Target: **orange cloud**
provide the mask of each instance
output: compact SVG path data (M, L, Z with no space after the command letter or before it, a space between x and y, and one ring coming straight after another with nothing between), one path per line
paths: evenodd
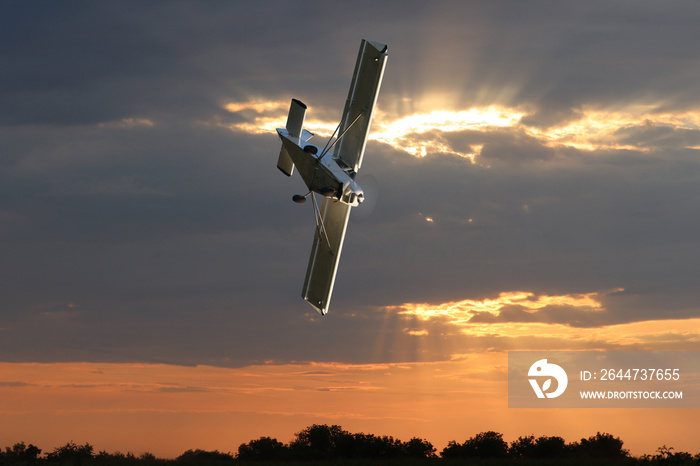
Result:
M454 302L441 303L433 305L426 303L407 303L397 306L388 306L386 310L394 310L401 314L414 315L423 320L427 320L434 317L447 317L451 323L457 324L468 322L476 313L485 312L496 315L500 314L501 309L509 305L519 305L527 312L532 312L547 306L556 305L562 305L593 310L599 310L603 307L596 298L599 293L578 294L555 296L542 295L537 297L532 292L516 291L514 292L502 292L496 299L472 300L465 300Z
M405 303L401 305L384 307L384 312L393 313L425 323L423 327L417 325L405 334L424 337L430 335L430 329L452 328L462 335L486 339L493 338L517 340L529 348L545 347L562 349L577 348L612 348L694 350L700 341L700 318L658 320L613 324L606 324L603 318L596 320L597 324L588 326L574 325L565 321L550 321L554 314L567 312L577 316L594 314L602 317L607 312L601 301L605 293L594 293L559 295L536 295L529 291L501 292L498 297L479 300L466 300L442 303ZM516 318L511 320L505 313L514 309L520 312L514 316L531 315L529 319ZM538 314L548 309L549 313L540 318ZM611 292L623 291L618 289Z

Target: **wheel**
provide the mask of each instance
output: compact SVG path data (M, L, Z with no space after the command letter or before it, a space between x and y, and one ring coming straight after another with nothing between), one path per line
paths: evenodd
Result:
M312 145L308 145L303 148L303 150L304 152L314 154L312 155L316 155L318 151L318 147Z

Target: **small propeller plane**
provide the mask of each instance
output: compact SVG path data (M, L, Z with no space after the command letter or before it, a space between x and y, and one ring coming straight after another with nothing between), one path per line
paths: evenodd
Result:
M295 165L309 191L306 195L293 195L293 202L303 203L311 196L317 224L311 253L301 296L324 316L328 311L351 207L359 206L364 201L364 191L354 180L361 165L374 110L382 79L387 57L387 45L373 41L362 40L348 96L340 122L334 133L322 149L308 142L314 135L303 128L307 105L296 99L292 99L285 128L278 128L277 132L282 142L277 166L286 176L292 176ZM324 197L320 209L315 198L316 192Z

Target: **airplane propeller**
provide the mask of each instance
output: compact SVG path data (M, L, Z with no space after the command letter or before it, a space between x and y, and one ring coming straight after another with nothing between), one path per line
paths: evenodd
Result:
M378 181L372 174L360 174L357 181L364 191L364 201L358 206L352 209L350 218L353 223L362 223L371 217L376 207L380 192Z

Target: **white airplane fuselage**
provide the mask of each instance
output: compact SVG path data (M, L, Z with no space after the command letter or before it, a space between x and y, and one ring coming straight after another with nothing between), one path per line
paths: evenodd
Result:
M354 207L358 206L364 199L363 189L353 180L355 174L351 168L341 166L342 160L334 158L330 152L322 156L322 148L309 143L303 137L292 137L285 128L278 128L277 132L283 144L283 148L293 161L309 190L329 197L333 197L344 203Z

